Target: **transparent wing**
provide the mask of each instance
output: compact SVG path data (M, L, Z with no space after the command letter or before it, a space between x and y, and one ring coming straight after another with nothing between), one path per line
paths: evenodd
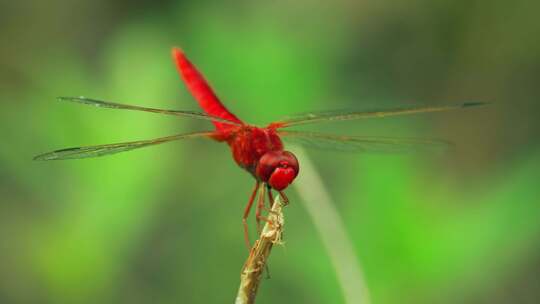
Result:
M96 157L114 154L131 150L160 144L177 140L183 139L203 137L208 137L215 133L212 132L197 132L195 133L181 134L158 138L149 140L145 140L110 144L91 146L70 148L58 150L36 156L33 160L39 160L43 161L48 160L55 160L76 159Z
M410 107L390 109L377 111L334 111L304 114L273 123L270 125L278 128L282 128L299 125L313 123L329 121L342 121L369 118L382 117L423 113L446 111L484 105L487 103L475 102L468 102L454 105L434 106L430 106Z
M309 132L297 131L279 131L278 133L284 140L306 146L307 147L319 149L352 152L383 153L400 153L430 151L444 151L453 145L451 143L440 140L409 138L380 137L360 136L344 136Z
M104 101L87 98L82 96L80 97L58 97L57 99L60 101L65 101L79 103L98 107L116 109L123 109L155 113L179 116L192 118L197 119L221 122L236 125L241 125L237 122L233 121L214 116L208 115L203 113L191 111L169 110L150 108L137 106Z

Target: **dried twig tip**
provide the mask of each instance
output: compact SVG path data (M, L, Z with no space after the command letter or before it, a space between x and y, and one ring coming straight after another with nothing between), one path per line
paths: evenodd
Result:
M245 263L241 275L241 280L240 285L236 299L235 304L250 304L254 303L260 281L272 248L273 244L283 244L282 238L284 222L284 217L282 212L283 204L280 199L280 196L276 196L271 210L269 213L268 219L258 239L251 249L248 258Z

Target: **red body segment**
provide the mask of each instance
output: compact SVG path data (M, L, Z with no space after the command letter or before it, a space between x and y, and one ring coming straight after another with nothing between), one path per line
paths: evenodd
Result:
M259 181L263 182L280 191L286 188L298 174L298 162L292 153L283 150L283 144L274 127L261 128L245 124L227 109L220 101L197 68L188 60L183 52L177 48L173 48L173 57L180 75L191 93L204 111L208 114L237 123L236 125L213 121L217 131L211 136L214 140L227 142L231 149L233 157L237 164L249 172ZM261 157L264 160L261 164Z
M264 128L260 128L253 126L245 125L247 126L237 127L228 134L226 140L232 151L233 157L237 164L258 178L255 171L257 165L261 157L265 154L271 151L283 151L283 144L281 140L274 129Z
M299 166L298 161L292 152L281 150L266 152L259 160L256 170L256 176L270 185L276 190L280 191L288 187L291 182L298 176Z
M181 49L177 48L173 48L172 53L175 62L180 75L184 81L189 91L198 102L201 107L207 114L232 121L241 124L243 123L223 105L218 98L202 75L192 63L187 58ZM217 130L224 130L232 126L221 122L213 122Z

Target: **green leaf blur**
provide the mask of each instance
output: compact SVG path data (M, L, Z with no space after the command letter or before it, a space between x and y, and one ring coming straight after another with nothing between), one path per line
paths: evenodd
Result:
M307 126L303 129L338 134L438 138L454 142L457 148L442 154L371 155L310 151L352 239L374 303L533 303L540 296L537 275L540 258L540 193L539 112L540 49L538 11L540 4L532 1L343 1L230 1L218 4L208 1L32 1L2 3L0 10L0 89L2 141L0 149L0 303L231 303L237 290L241 266L247 254L243 241L241 215L253 184L252 177L237 168L226 145L200 139L176 142L102 158L56 162L32 162L32 156L59 148L152 138L213 128L208 122L142 113L104 109L56 102L56 96L83 96L157 108L199 110L178 77L170 57L171 46L181 46L208 79L226 105L243 120L261 125L298 112L340 109L364 109L423 104L435 105L472 100L494 102L489 107L453 112ZM271 279L262 282L258 303L340 303L344 301L332 265L312 223L296 193L288 191L292 204L286 208L286 247L275 247L270 262Z

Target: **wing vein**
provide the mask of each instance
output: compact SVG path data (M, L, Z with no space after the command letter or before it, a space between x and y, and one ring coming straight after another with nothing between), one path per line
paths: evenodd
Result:
M299 117L294 117L271 124L277 128L283 128L300 125L328 121L343 121L361 119L393 116L435 112L454 110L477 106L485 105L487 103L477 102L466 102L461 104L438 106L422 106L390 109L378 111L358 111L340 112L336 113L335 111L305 114Z
M76 147L57 150L39 155L33 158L36 160L44 161L53 160L78 159L84 158L97 157L114 154L131 150L160 144L177 140L183 139L203 137L209 137L215 133L213 132L195 132L162 137L153 139L109 144L90 146Z
M446 149L452 146L452 144L443 140L412 138L383 137L369 136L352 136L336 135L320 133L299 131L279 131L278 133L285 140L290 141L308 147L320 149L352 152L399 153L415 151L437 150Z
M218 117L199 112L192 111L174 110L170 110L151 108L131 105L118 103L99 100L87 98L82 96L80 97L58 97L57 99L60 101L65 101L72 102L89 105L97 107L115 109L124 109L128 110L139 111L184 117L188 117L196 119L220 122L228 124L237 125L241 125L240 123L223 118Z

